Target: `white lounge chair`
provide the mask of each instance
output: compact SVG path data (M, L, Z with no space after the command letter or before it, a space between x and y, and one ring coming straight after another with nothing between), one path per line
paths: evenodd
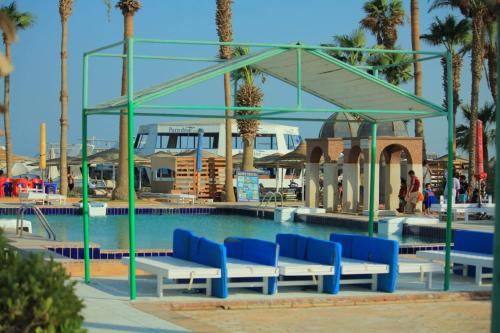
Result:
M258 264L248 261L227 257L227 276L229 279L234 278L262 278L262 281L236 282L228 282L228 288L237 288L242 287L246 288L251 287L262 287L262 291L264 294L268 294L269 278L272 277L279 277L279 269L272 266Z
M482 285L482 278L491 278L493 274L489 273L483 273L483 268L493 268L493 256L491 255L471 252L455 251L451 251L450 256L451 262L456 264L460 264L464 265L463 274L465 276L467 276L468 270L468 266L475 266L475 283L478 285ZM417 257L425 259L432 261L445 261L445 251L418 251L416 254Z
M46 194L42 192L29 191L25 192L20 192L19 194L19 198L20 202L28 202L41 203L43 206L47 200L47 194Z
M67 198L65 195L57 194L47 194L46 202L50 204L52 203L56 203L60 205L66 204L65 203Z
M278 282L278 286L294 286L317 285L317 291L321 293L323 290L323 279L321 278L317 279L316 276L332 275L335 274L334 270L334 266L319 264L313 262L305 261L288 257L280 256L278 260L279 274L284 277L310 276L312 281L296 280L298 281L290 280L292 281L280 280Z
M421 281L426 281L426 285L427 289L432 289L432 274L435 272L443 272L443 265L441 264L423 260L404 258L398 258L398 274L416 273L420 273L420 277ZM427 272L427 278L424 277Z
M136 267L142 270L155 275L157 282L157 296L162 297L164 289L179 289L204 288L207 296L211 295L211 291L212 279L221 277L221 270L219 269L172 257L167 256L165 257L136 257ZM169 280L188 279L189 283L164 283L165 278ZM194 283L194 279L206 279L206 283ZM129 264L129 257L124 257L121 262L127 265Z

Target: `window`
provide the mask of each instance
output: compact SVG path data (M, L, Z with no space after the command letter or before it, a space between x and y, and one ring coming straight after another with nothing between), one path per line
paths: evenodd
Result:
M238 135L240 134L234 134L233 132L232 136L233 140L233 149L242 149L243 147L243 141L241 136Z
M255 139L254 146L256 150L275 150L277 149L276 136L275 134L257 134L257 135Z
M300 144L301 140L301 136L299 135L295 135L285 134L285 139L286 145L288 150L294 150Z
M148 133L142 133L138 134L135 141L134 148L139 149L143 148L145 145L147 141L148 137Z
M159 180L167 180L173 177L173 170L171 169L165 168L161 168L156 170L156 179Z
M157 137L156 148L159 149L196 149L198 138L198 133L158 133ZM218 143L219 133L206 133L203 138L203 149L218 149Z
M275 134L257 134L254 143L254 148L257 150L277 150L277 143ZM237 134L233 134L233 149L243 149L243 141L241 137Z

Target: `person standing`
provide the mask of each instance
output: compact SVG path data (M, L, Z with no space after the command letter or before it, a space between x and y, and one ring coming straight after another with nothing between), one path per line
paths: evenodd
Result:
M457 194L460 189L460 182L458 177L459 177L457 172L456 171L453 175L452 196L453 199L452 200L456 202ZM444 196L447 200L448 198L448 183L446 183L444 191Z
M410 183L406 197L407 207L406 211L410 214L414 214L415 212L416 207L419 195L420 181L413 170L411 170L407 173L410 177Z
M74 178L72 173L69 173L68 176L68 192L72 192L74 187Z

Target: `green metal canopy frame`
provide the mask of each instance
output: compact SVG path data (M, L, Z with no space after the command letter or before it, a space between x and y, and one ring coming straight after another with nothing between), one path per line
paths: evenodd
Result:
M332 113L339 112L354 113L372 125L369 214L368 234L373 237L375 203L374 199L377 123L432 117L448 116L448 182L452 184L453 149L453 122L452 65L450 53L417 51L348 48L289 44L242 43L187 41L131 38L84 53L83 65L82 142L87 142L89 116L104 115L119 116L125 108L128 119L128 179L134 179L134 116L214 118L227 118L223 113L219 115L191 112L195 110L201 111L250 110L260 112L255 115L234 115L228 118L293 121L325 121L317 117L292 117L292 113L301 112L313 114L324 112ZM247 66L252 66L277 79L296 87L296 107L243 107L219 105L162 105L148 104L157 99ZM422 98L378 78L378 72L384 68L428 60L446 58L447 70L448 105L447 110ZM88 106L89 70L89 60L93 57L108 57L126 59L128 94L93 106ZM136 59L213 62L217 64L196 72L134 92L134 63ZM135 43L148 43L173 45L236 46L263 48L262 51L225 61L212 58L139 55L134 52ZM326 51L343 51L362 52L371 54L398 53L413 55L413 60L386 66L351 66L329 55ZM89 225L88 185L87 150L82 148L84 261L85 269L85 282L90 284ZM135 195L133 182L129 182L129 233L130 253L129 273L130 299L136 299L135 232ZM450 288L450 255L452 212L452 200L447 200L446 249L444 291ZM303 90L341 108L309 108L302 105ZM102 51L125 45L128 53L103 53ZM448 186L448 198L452 198L452 187ZM373 75L364 70L372 69Z

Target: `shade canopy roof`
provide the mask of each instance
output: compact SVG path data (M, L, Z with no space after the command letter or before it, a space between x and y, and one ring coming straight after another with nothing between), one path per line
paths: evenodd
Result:
M397 120L403 120L446 115L445 110L441 107L372 75L364 71L341 61L320 50L302 49L300 53L301 63L299 76L297 66L298 53L296 49L273 48L223 62L175 79L164 82L139 91L135 92L133 98L137 109L148 102L232 71L248 66L256 68L264 73L307 92L340 108L337 112L351 112L355 113L365 120L372 122L383 122ZM87 108L90 113L94 111L115 110L127 107L127 96L122 96L106 102ZM330 111L335 112L334 107Z

